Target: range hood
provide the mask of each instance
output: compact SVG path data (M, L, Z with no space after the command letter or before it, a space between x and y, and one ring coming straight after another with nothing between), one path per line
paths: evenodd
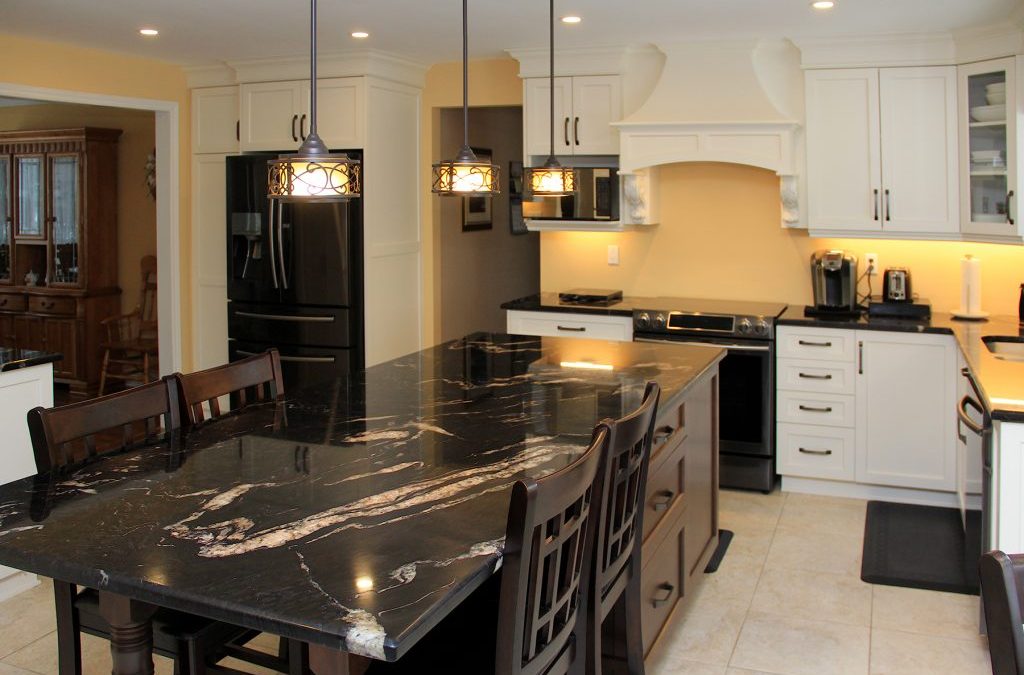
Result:
M722 162L749 165L771 170L779 175L783 225L792 227L800 223L799 178L802 155L803 84L799 50L786 40L740 40L736 41L692 42L656 45L666 58L660 77L648 99L633 113L615 124L620 133L620 173L629 174L660 165L679 162Z

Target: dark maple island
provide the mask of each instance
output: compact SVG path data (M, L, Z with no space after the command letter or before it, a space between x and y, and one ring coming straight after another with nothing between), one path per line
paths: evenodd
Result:
M691 593L717 543L717 369L724 352L718 348L477 334L373 367L350 377L289 393L285 404L253 407L189 434L180 444L157 446L99 461L56 481L37 476L0 487L0 564L100 589L106 596L170 607L376 659L395 660L500 566L510 487L518 478L541 476L566 465L587 446L593 426L600 418L620 416L638 406L648 379L657 381L663 390L644 513L643 573L644 639L648 649L673 610Z

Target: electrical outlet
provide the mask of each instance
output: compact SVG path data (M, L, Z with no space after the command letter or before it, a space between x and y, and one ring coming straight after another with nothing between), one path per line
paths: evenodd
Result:
M867 253L865 256L865 260L867 267L868 274L875 277L878 273L878 255L875 253Z
M608 265L619 265L620 260L619 253L619 249L618 245L611 244L607 248L607 261Z

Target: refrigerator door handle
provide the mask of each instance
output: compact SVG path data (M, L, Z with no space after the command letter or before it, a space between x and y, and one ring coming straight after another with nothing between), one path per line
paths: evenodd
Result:
M313 357L291 356L279 356L280 361L285 362L310 363L336 363L336 357ZM236 353L242 356L255 356L256 353L238 349Z
M275 259L274 242L274 232L275 222L274 217L275 203L275 199L269 199L270 204L269 213L270 221L268 227L269 250L270 256L270 263L273 285L275 289L279 288L277 276L277 271Z
M241 310L237 310L233 313L237 316L273 321L278 321L304 323L334 323L336 318L330 315L295 315L271 314L256 312L250 312Z
M278 258L280 267L282 282L282 286L286 291L288 288L288 282L284 256L283 235L283 226L282 222L283 218L283 203L278 199L278 208L276 228L278 240Z

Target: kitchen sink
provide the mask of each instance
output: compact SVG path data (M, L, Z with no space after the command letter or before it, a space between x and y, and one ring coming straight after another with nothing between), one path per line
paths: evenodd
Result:
M1024 361L1024 338L1017 336L986 336L982 338L988 350L998 358L1009 360L1017 360Z

